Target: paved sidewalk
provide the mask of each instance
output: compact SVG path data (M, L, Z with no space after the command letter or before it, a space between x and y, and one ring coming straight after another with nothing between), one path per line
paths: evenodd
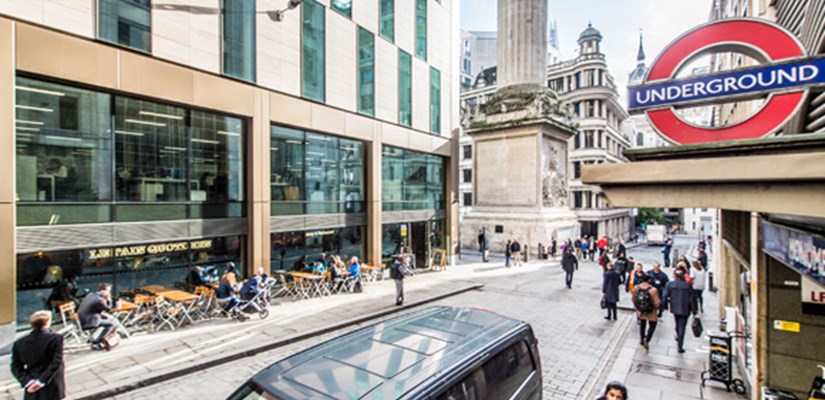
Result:
M659 322L648 352L639 344L640 337L639 327L635 322L631 323L619 350L619 355L601 387L609 381L620 381L628 385L629 397L635 400L727 399L744 399L732 392L727 392L723 385L716 382L709 382L706 388L700 389L701 373L707 369L709 353L708 345L710 332L718 332L719 322L718 294L704 291L705 310L699 316L703 323L704 332L701 338L694 337L691 331L689 321L685 341L685 353L679 355L675 337L675 322L667 310Z
M178 330L136 335L123 341L120 347L111 352L92 351L86 347L65 353L67 389L69 398L79 398L106 389L137 382L147 377L170 372L235 353L254 350L266 344L381 311L394 309L394 283L389 279L368 285L364 293L343 294L299 301L284 300L282 304L271 306L269 318L261 320L255 315L243 323L223 318L199 323ZM405 282L406 303L449 293L478 284L467 279L484 276L493 276L506 273L503 269L488 269L488 264L472 264L450 268L446 271L421 273ZM0 370L0 398L22 398L22 391L6 367ZM10 365L9 355L0 357L0 365Z

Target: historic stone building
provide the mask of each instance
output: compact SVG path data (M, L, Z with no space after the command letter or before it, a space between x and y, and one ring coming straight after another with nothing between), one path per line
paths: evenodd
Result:
M580 124L577 133L568 144L568 204L575 213L579 221L581 234L615 237L628 239L633 222L630 208L614 208L607 203L597 187L581 183L581 166L592 164L609 164L626 162L622 152L631 146L621 127L628 115L620 103L615 83L607 68L605 56L600 49L602 34L596 29L589 25L578 38L579 56L574 59L549 65L547 69L547 86L558 94L559 102L569 105L570 111L577 115ZM459 167L459 190L462 201L462 216L469 211L473 203L473 180L477 178L472 167L472 141L465 134L460 138ZM476 78L473 88L461 94L462 104L468 108L486 103L497 90L497 69L492 67L484 69Z

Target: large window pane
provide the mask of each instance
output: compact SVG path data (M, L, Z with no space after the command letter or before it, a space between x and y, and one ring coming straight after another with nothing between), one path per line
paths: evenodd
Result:
M380 0L380 35L391 42L395 41L394 40L394 8L395 4L394 0Z
M436 69L431 67L430 82L430 122L431 126L430 130L432 133L439 134L441 125L441 85L440 72Z
M198 111L191 111L191 141L192 160L191 164L192 176L190 195L190 201L216 202L243 201L243 123L241 119Z
M382 160L382 210L387 211L437 209L445 208L444 170L442 157L413 151L384 146Z
M271 126L271 181L272 215L279 215L304 214L305 188L304 181L305 135L302 131L276 126Z
M150 202L161 201L188 201L187 174L187 162L188 144L185 125L185 112L182 108L141 100L123 97L116 97L115 104L116 182L117 200Z
M426 191L427 195L428 208L439 209L445 209L445 193L444 172L443 161L442 157L433 155L427 155L427 187Z
M302 92L304 97L319 101L325 101L325 11L323 6L313 0L304 0L302 7L303 28L302 51Z
M254 82L256 78L255 73L255 28L255 0L223 0L222 4L223 62L223 73L226 75Z
M401 210L397 208L402 200L403 174L404 154L404 150L386 146L384 146L382 152L382 210L387 211Z
M304 255L304 236L303 232L288 232L272 234L271 241L272 245L271 258L271 268L274 272L279 270L284 271L289 270L300 271L304 269L306 259Z
M423 60L427 59L427 0L416 0L416 20L415 27L416 25L415 38L415 55Z
M374 35L368 31L359 27L358 30L358 64L359 68L358 75L358 112L364 114L374 116L375 111L374 96L374 75L375 71L374 42Z
M307 214L340 212L338 203L339 197L340 173L338 155L339 140L331 136L307 133L306 172Z
M98 35L100 39L147 52L151 52L151 0L98 0Z
M112 145L109 131L110 95L26 78L18 77L16 83L15 131L16 145L16 186L17 198L19 202L38 201L50 202L71 201L107 201L112 199Z
M409 53L399 50L399 76L398 80L399 90L398 96L399 102L399 124L407 126L411 126L412 107L412 87L411 83L412 59Z
M364 200L365 181L364 176L364 146L362 142L358 141L344 139L340 139L340 149L339 154L341 173L341 198L344 202L344 212L349 213L355 213L366 212Z
M428 158L426 154L417 152L408 152L405 156L403 178L404 178L402 194L406 210L414 210L430 208L428 192L427 175Z
M332 0L332 9L350 18L352 17L352 0Z

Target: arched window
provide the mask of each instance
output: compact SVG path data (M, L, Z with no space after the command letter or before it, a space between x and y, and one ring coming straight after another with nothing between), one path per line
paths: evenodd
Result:
M644 135L640 132L638 132L636 138L637 146L644 146Z

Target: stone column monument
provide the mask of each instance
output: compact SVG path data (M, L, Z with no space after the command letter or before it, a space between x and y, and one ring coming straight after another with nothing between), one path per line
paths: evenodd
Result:
M498 90L490 100L472 109L464 107L462 123L468 134L473 138L474 194L472 209L464 218L460 227L462 248L477 248L477 232L483 227L487 227L491 252L503 252L507 239L518 239L523 252L536 255L539 243L546 247L554 237L560 242L580 234L576 215L568 207L567 143L576 132L577 123L569 105L562 105L553 91L546 87L546 60L548 17L546 0L498 0Z

